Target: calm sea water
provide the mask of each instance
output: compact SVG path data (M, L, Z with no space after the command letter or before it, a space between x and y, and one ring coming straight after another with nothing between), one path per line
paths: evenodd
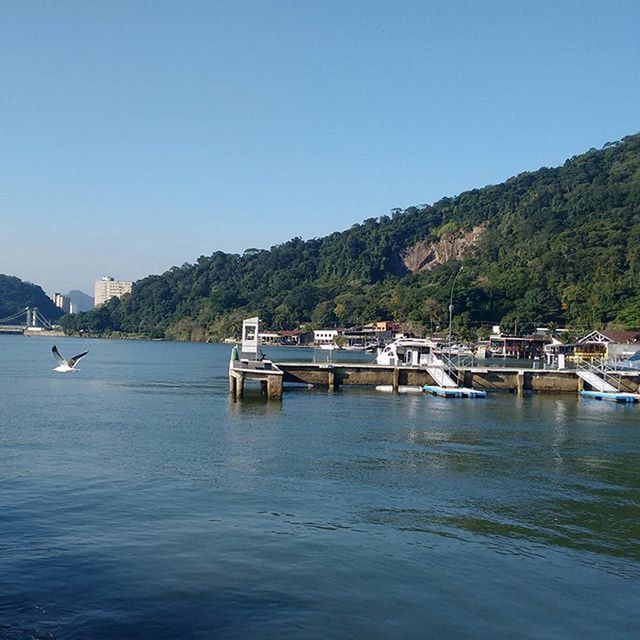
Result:
M0 638L635 638L640 630L640 407L583 401L573 397L492 395L484 401L444 400L428 396L394 396L349 388L333 395L315 389L289 391L281 404L268 404L250 393L241 405L228 402L226 369L230 348L218 345L57 339L58 348L67 356L90 349L77 374L54 374L49 339L0 336ZM291 352L271 350L275 357L291 357Z

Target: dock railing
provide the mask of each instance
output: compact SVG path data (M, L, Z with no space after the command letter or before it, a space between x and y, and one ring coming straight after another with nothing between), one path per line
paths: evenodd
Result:
M456 371L470 368L474 366L474 360L473 355L449 354L449 355L443 353L436 356L444 363L446 367Z
M622 384L622 372L616 369L610 362L603 358L596 358L589 360L580 359L576 363L576 371L584 371L593 374L599 377L605 382L615 387L616 389L621 390Z

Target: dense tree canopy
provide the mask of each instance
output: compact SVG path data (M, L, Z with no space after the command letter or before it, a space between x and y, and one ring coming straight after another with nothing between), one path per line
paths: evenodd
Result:
M596 327L610 323L632 328L640 326L640 136L636 135L568 160L562 167L523 173L500 184L474 190L428 205L392 210L391 215L368 219L348 230L319 239L295 238L270 250L249 249L242 255L218 253L136 282L131 294L100 309L62 319L68 331L118 332L183 339L217 338L235 332L242 317L258 314L273 328L291 328L307 322L316 325L349 325L383 318L418 323L431 330L445 323L453 275L465 264L454 294L457 325L468 330L499 322L523 329L537 323L567 324L576 327ZM411 273L404 258L406 250L420 243L430 248L445 239L454 240L473 229L480 229L478 240L452 259L432 261L429 268Z

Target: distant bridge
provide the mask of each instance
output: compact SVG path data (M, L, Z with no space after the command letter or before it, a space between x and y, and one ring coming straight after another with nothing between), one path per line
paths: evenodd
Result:
M0 333L24 333L26 330L33 329L39 330L52 328L51 322L42 315L36 307L28 307L23 310L5 318L0 318Z
M22 334L25 330L25 327L21 325L0 325L0 333Z

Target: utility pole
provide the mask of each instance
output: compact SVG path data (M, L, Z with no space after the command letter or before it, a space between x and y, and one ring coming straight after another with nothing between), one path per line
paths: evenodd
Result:
M454 278L451 289L450 297L449 310L449 320L448 343L448 354L451 358L451 351L452 329L453 305L453 297L455 285L458 278L464 267L462 265Z

